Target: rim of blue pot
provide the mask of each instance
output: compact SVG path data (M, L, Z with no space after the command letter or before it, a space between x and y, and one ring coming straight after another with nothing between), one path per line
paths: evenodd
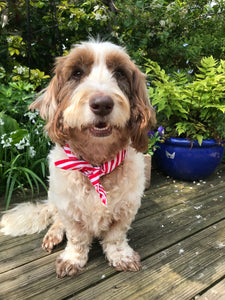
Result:
M183 138L168 138L170 139L166 139L165 142L167 144L180 146L187 147L207 147L218 146L222 146L220 145L225 143L223 142L218 142L217 140L213 139L203 139L201 146L199 144L197 140L193 141Z

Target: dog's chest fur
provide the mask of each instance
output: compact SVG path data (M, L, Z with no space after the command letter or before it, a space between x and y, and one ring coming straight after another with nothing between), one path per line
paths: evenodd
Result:
M57 145L52 151L49 158L50 162L50 177L49 200L55 204L63 218L68 220L81 222L83 226L88 226L89 230L93 231L95 236L101 235L101 232L106 231L111 224L121 218L121 212L124 217L132 211L140 206L140 201L137 201L142 194L145 181L144 174L144 166L143 155L136 152L133 148L129 148L125 159L122 164L109 174L101 177L100 181L106 191L107 195L108 203L107 207L103 206L99 196L87 177L78 171L67 171L59 169L54 166L54 162L65 157L65 152Z

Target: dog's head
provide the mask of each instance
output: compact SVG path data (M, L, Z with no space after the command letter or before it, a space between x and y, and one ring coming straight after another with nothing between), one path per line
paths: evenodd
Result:
M47 88L37 100L31 105L31 109L38 109L42 118L47 121L46 129L52 141L62 145L69 143L74 152L82 157L91 163L99 164L113 158L119 150L124 149L130 143L138 151L142 151L146 150L148 143L148 130L155 122L155 113L149 102L146 90L145 81L145 77L130 59L124 50L120 47L108 42L88 42L75 46L67 56L58 58L56 62L55 75Z

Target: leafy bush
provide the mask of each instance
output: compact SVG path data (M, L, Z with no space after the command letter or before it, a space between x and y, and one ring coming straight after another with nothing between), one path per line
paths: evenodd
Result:
M0 142L0 179L1 177L0 192L5 193L6 207L7 209L13 192L19 188L24 194L28 187L34 194L34 187L38 192L40 183L45 189L46 187L44 181L46 180L47 164L46 153L48 153L50 144L44 136L42 131L44 126L42 122L38 117L36 113L29 112L24 114L24 118L28 121L22 126L13 118L1 111L0 116L0 133L1 137Z
M198 140L200 146L203 139L212 138L220 140L225 139L225 60L216 61L212 56L201 59L201 65L198 67L199 71L193 78L184 73L174 73L170 76L156 63L148 60L147 68L146 70L154 80L152 82L153 86L149 88L149 95L152 100L152 104L157 108L157 120L165 129L165 135L171 137L175 137L179 136L193 140Z
M72 45L86 39L90 36L97 38L98 34L102 38L111 40L124 46L140 66L144 65L144 58L150 58L162 65L166 71L177 70L185 67L188 60L190 68L194 69L203 56L212 56L218 59L224 59L225 53L225 38L224 34L225 26L224 14L225 10L225 2L217 0L212 2L205 0L182 1L140 0L127 0L123 1L115 0L58 1L36 0L30 2L30 23L27 22L26 0L19 0L15 5L9 1L7 13L4 6L2 12L6 14L9 20L0 31L0 58L2 65L6 68L10 67L12 54L21 65L26 65L34 69L38 68L48 73L53 64L53 58L62 54L70 49ZM8 56L8 47L10 52Z
M213 1L213 4L207 0L195 1L167 1L155 0L151 1L141 0L133 0L119 1L115 1L117 10L113 19L113 35L117 37L121 44L126 46L133 57L140 65L144 65L144 58L150 58L162 65L167 72L187 67L185 62L189 61L189 67L193 69L198 65L202 57L213 55L214 58L220 59L225 57L225 35L224 37L225 23L224 15L225 9L225 5L224 1Z
M47 164L46 156L49 150L50 144L49 140L44 136L43 132L44 122L39 118L37 113L28 112L28 106L33 101L35 94L35 90L43 81L46 77L43 72L37 71L37 75L32 78L33 84L29 82L29 78L23 76L27 68L20 66L25 71L20 73L15 79L14 74L8 74L2 66L0 69L0 76L1 80L0 87L0 194L5 194L5 200L6 208L8 208L13 192L20 189L24 195L27 189L31 190L33 196L35 191L39 191L40 184L46 189L45 180L46 182Z
M0 48L0 52L4 53L0 62L6 69L13 65L12 56L14 56L20 65L24 65L50 73L56 56L60 56L71 48L73 44L77 43L91 36L96 37L99 35L106 38L110 36L109 25L110 27L110 19L108 7L103 2L98 0L76 1L50 1L46 0L38 1L39 0L29 1L30 7L29 23L27 23L27 12L25 0L19 0L16 5L8 4L8 11L7 15L9 20L2 30L0 27L0 44L5 45Z

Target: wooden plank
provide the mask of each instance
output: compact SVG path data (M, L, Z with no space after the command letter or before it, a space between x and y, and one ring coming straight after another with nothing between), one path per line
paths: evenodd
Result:
M164 249L178 243L184 239L208 226L220 221L225 215L225 211L223 200L225 196L223 179L217 173L213 181L204 183L197 184L191 183L174 182L167 178L166 186L164 181L159 181L160 186L153 185L144 198L141 209L129 235L131 245L140 252L144 265L144 270L136 274L141 277L142 272L151 269L153 261L150 261L148 266L148 259L154 258L158 255L164 256ZM4 268L0 277L0 299L27 299L31 297L34 299L61 299L75 294L76 295L95 284L101 283L117 276L128 276L123 273L119 274L112 268L108 266L104 258L100 247L95 244L91 252L86 271L75 278L56 279L54 268L54 263L59 251L63 246L56 249L54 253L50 255L46 255L40 248L44 233L39 235L33 235L29 237L9 238L0 236L0 244L3 250L8 252L0 264L0 267ZM199 266L197 266L196 273L199 269ZM185 264L181 264L184 269ZM168 280L164 277L165 282ZM177 257L177 253L173 254ZM7 251L7 244L9 248ZM138 283L138 276L136 280Z
M156 195L152 194L146 194L143 198L142 206L141 207L136 218L139 219L149 215L152 215L161 211L164 211L170 208L174 207L174 208L180 204L186 204L190 203L199 199L199 202L209 199L214 199L215 202L220 198L225 198L224 192L225 188L223 182L215 186L209 186L211 185L206 186L204 185L200 190L198 185L198 187L188 186L190 187L178 186L180 187L174 186L171 191L170 189L164 194L159 190ZM182 187L182 189L178 188Z
M0 273L3 273L11 269L13 269L20 265L22 265L34 259L35 259L48 255L46 252L41 249L42 240L42 236L41 236L37 234L33 234L35 235L20 237L20 239L15 238L15 242L13 244L13 240L9 245L8 249L1 250L0 261ZM3 248L7 246L7 243L5 243ZM0 238L0 244L1 242L1 236Z
M225 169L225 165L222 165L221 169L214 173L207 181L194 182L185 182L164 177L160 177L158 176L156 181L151 185L150 189L146 191L142 201L142 205L137 218L141 218L142 214L146 212L148 207L150 209L149 213L153 214L159 211L167 209L177 205L190 199L191 198L198 197L210 194L214 192L214 190L223 189L224 187ZM155 178L154 173L152 176L153 180Z
M20 236L16 237L10 237L10 239L5 239L6 235L5 237L1 232L0 237L0 253L1 253L6 250L9 250L10 248L14 248L20 245L24 245L24 246L29 242L34 241L37 239L41 240L40 239L40 235L39 234L27 235ZM1 261L2 257L2 255L0 258Z
M99 255L95 258L92 258L89 265L84 273L79 274L76 278L65 278L61 280L57 278L54 269L54 262L58 253L55 253L47 257L42 258L24 266L19 267L14 272L12 270L8 272L8 280L5 276L3 283L0 277L0 299L30 299L28 298L37 299L61 299L66 296L72 294L76 291L84 288L101 280L102 273L109 269L105 276L111 276L111 274L116 272L106 264L104 257Z
M61 299L74 293L78 293L82 290L102 280L100 276L105 275L106 278L118 273L112 268L108 267L107 262L105 261L100 248L95 247L87 266L85 273L81 274L75 279L67 279L60 280L56 278L54 270L54 261L58 253L54 253L46 257L38 259L41 255L37 252L30 260L30 262L20 266L17 269L6 272L0 275L0 295L5 299L13 299L20 296L27 300L31 294L33 299L40 297L46 298L51 297L55 299ZM131 245L140 253L143 260L169 246L174 244L209 225L213 224L223 218L225 214L225 210L222 198L217 197L216 201L210 196L209 199L194 199L193 202L183 203L175 207L144 218L139 220L134 223L133 228L129 235ZM196 214L201 214L201 219L196 218ZM202 205L200 209L195 210L195 207Z
M78 300L95 298L99 300L104 299L159 299L163 300L176 299L190 299L220 277L225 275L225 252L222 245L225 245L225 221L223 220L215 226L214 225L175 245L162 251L152 257L145 259L142 271L137 273L120 273L70 298Z
M203 293L202 295L197 297L196 299L201 300L224 300L225 298L225 279L222 280L214 286L210 288L207 292Z

